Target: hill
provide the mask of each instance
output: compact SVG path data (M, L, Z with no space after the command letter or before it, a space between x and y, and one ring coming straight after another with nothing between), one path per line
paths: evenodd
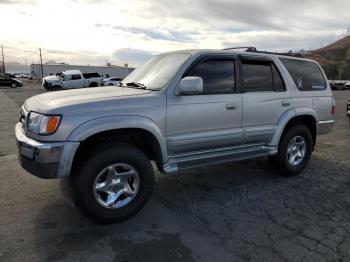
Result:
M347 36L329 45L319 49L312 51L310 55L306 56L319 62L325 71L329 79L350 79L350 36Z

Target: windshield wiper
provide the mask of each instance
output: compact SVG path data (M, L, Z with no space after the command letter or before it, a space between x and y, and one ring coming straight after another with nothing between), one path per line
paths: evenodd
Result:
M147 89L147 88L144 84L135 82L127 82L125 85L128 87L135 87L141 89Z

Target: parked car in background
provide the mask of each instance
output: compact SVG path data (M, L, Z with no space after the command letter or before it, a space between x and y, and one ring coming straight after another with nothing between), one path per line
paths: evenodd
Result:
M106 78L102 80L102 84L100 85L105 86L116 86L119 82L123 80L122 78L114 77L110 78Z
M96 87L101 85L103 78L97 73L83 73L79 70L67 70L58 75L54 75L48 76L43 78L42 83L43 87L49 90L66 89L71 89L89 87Z
M22 78L30 78L30 75L27 73L21 73L19 77Z
M15 75L10 73L1 73L0 75L11 78L15 78Z
M123 80L120 87L110 88L96 88L88 90L72 90L35 96L26 100L20 114L20 119L15 128L20 164L29 172L41 178L61 178L70 175L75 203L82 212L95 221L106 223L116 222L131 217L143 207L151 195L154 183L154 169L150 161L155 162L159 170L169 175L192 168L265 156L275 171L284 176L292 176L300 174L309 162L318 136L330 132L333 125L334 100L323 69L312 60L258 52L240 52L228 50L186 50L157 55L136 69Z
M350 89L350 81L346 81L344 84L344 88L346 89Z
M330 85L333 91L334 90L344 90L345 88L344 83L345 85L345 81L339 80L335 80L335 82L334 80L332 84L330 84Z
M347 115L349 119L349 125L350 123L350 100L349 98L347 105Z
M16 79L11 78L4 75L0 75L0 86L8 86L12 88L21 87L23 86L22 82Z

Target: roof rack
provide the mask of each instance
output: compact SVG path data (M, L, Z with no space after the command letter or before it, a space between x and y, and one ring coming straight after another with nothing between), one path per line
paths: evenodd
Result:
M241 49L245 49L244 52L250 52L266 54L271 54L287 56L299 57L303 57L304 56L300 53L297 53L289 51L290 52L285 52L281 53L277 52L261 51L257 50L257 48L250 46L248 47L236 47L226 48L222 50L230 50Z
M242 49L246 49L243 51L250 52L256 52L257 50L256 48L252 46L247 46L249 47L242 46L244 47L237 47L225 48L222 50L227 50Z

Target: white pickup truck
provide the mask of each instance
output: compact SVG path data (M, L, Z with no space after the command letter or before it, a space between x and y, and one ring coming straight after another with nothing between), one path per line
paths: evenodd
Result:
M42 83L43 87L48 90L67 89L79 88L90 87L95 87L100 86L102 81L103 77L96 73L83 73L79 70L69 70L63 71L60 75L48 76L43 78Z

